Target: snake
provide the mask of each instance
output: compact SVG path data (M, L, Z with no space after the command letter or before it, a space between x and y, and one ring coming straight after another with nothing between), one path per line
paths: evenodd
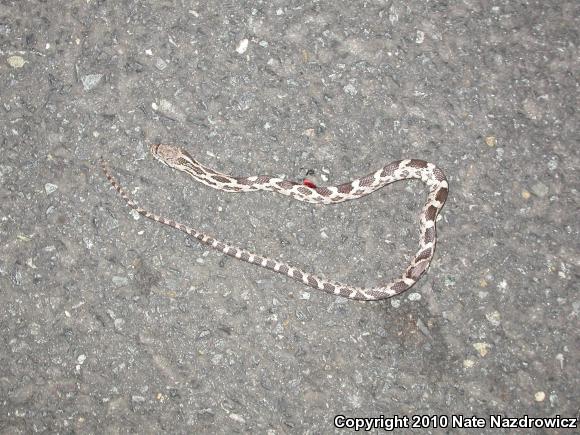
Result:
M444 171L432 163L417 159L407 159L391 162L374 172L341 185L320 187L306 179L302 182L289 181L284 178L266 175L248 176L231 176L211 168L197 161L183 148L167 144L152 144L149 149L152 156L164 165L185 173L207 186L226 192L242 192L269 191L288 196L299 201L318 204L335 204L363 197L393 182L412 179L419 179L428 187L429 191L426 202L421 211L419 221L419 248L408 266L400 277L378 287L366 288L353 286L319 276L305 271L298 267L264 256L225 242L186 225L147 210L134 201L110 171L107 161L101 158L101 167L108 181L130 208L146 218L183 232L197 240L201 243L231 257L259 266L289 277L308 286L330 294L354 300L373 301L385 299L402 293L414 285L428 269L434 254L437 240L436 227L436 220L447 199L449 187Z

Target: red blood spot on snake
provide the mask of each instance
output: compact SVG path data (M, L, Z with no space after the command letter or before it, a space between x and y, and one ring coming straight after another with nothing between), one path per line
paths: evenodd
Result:
M311 181L307 179L304 179L303 182L304 185L313 189L316 189L316 184Z

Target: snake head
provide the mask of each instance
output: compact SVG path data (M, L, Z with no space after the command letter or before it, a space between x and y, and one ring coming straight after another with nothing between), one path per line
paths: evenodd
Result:
M178 169L188 164L197 164L197 163L188 152L176 146L164 144L152 144L150 147L150 151L153 157L162 163L170 167Z

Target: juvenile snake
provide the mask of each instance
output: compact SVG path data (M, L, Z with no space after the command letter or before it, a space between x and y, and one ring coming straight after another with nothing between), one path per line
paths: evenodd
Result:
M363 197L393 182L408 179L421 179L429 189L427 200L420 215L420 230L419 249L401 277L379 287L371 288L356 287L319 277L290 265L226 243L183 224L153 213L139 206L126 192L109 170L106 162L101 159L101 166L107 178L111 184L130 207L147 218L179 230L195 238L204 244L225 254L288 276L309 286L329 293L351 299L368 301L389 298L405 291L415 284L428 268L434 253L436 242L436 219L446 200L448 193L448 184L443 171L431 163L413 159L396 161L388 164L371 174L337 186L317 187L306 179L303 184L265 175L244 177L235 177L221 173L200 163L184 150L174 146L162 144L155 144L150 147L151 154L158 160L168 166L188 174L198 181L213 188L229 192L248 192L262 190L272 191L286 195L300 201L323 204L333 204Z

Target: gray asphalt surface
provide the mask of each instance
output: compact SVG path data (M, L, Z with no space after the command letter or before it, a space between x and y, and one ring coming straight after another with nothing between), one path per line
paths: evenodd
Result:
M456 415L485 417L487 426L472 433L498 433L489 427L489 416L578 417L579 404L579 215L578 54L579 4L575 1L368 1L364 2L282 1L70 1L2 1L0 7L0 433L297 433L316 434L342 432L332 425L335 414L353 417ZM417 247L418 213L427 193L420 182L397 183L358 201L319 208L267 193L237 196L207 188L155 162L146 152L149 144L161 141L181 145L209 166L238 175L267 174L310 179L320 185L339 184L372 171L393 160L412 157L431 161L446 170L451 194L441 217L437 252L427 276L398 298L376 303L353 302L326 295L284 277L208 250L180 233L133 216L98 170L98 156L106 157L123 184L144 206L221 238L350 284L371 285L397 277ZM450 427L415 430L419 433L460 433ZM519 431L544 434L544 428Z

